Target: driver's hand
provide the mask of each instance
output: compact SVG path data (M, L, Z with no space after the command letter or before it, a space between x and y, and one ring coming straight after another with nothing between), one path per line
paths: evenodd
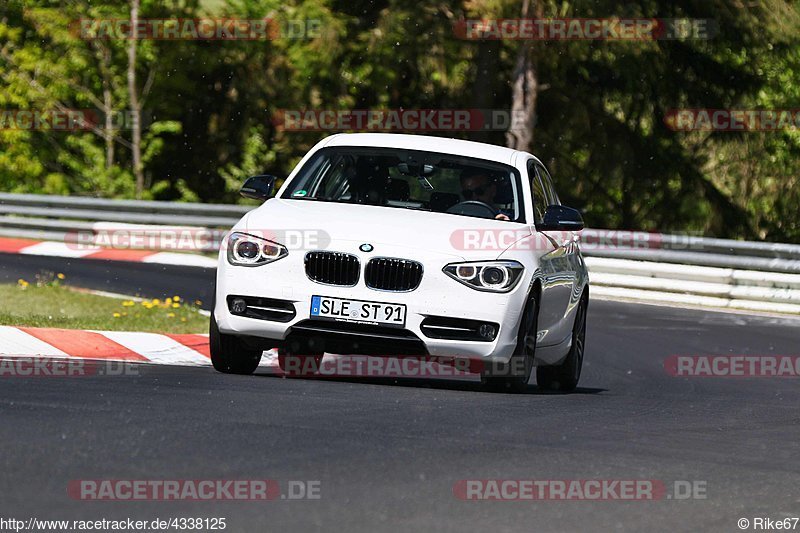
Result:
M498 220L510 221L510 219L507 215L500 213L495 216L495 219Z

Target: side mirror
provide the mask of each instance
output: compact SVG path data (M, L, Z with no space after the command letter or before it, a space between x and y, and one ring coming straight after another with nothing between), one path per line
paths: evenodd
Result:
M551 205L546 208L543 223L538 225L537 229L547 231L581 231L584 227L584 223L580 212L575 209L564 206L555 205Z
M257 175L247 179L240 190L240 195L247 198L264 201L272 197L274 188L277 178L271 175Z

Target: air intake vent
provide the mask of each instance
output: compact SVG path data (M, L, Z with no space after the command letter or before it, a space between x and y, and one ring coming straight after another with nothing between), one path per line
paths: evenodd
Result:
M499 330L499 324L495 323L472 320L431 316L424 319L420 326L421 331L426 337L439 339L475 341L489 342L495 339Z
M391 258L373 258L368 263L365 270L365 283L370 288L379 290L401 292L412 291L418 287L421 281L423 273L423 268L421 264L415 261Z
M353 286L358 282L360 273L360 264L358 258L353 255L339 252L317 251L306 253L305 260L305 268L307 276L313 281L324 284L346 286Z
M292 320L296 314L294 305L291 301L263 298L244 296L228 295L227 300L229 309L232 314L249 318L280 322L288 322Z

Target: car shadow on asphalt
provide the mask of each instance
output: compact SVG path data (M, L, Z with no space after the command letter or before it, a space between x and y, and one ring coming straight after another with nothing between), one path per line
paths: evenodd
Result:
M301 381L324 381L357 384L363 384L444 390L479 392L487 394L511 394L511 392L499 390L489 390L482 386L478 380L452 379L389 378L383 377L359 377L301 376L287 377L273 370L260 368L255 375L263 378L282 379ZM579 387L574 391L566 393L540 389L535 385L529 384L526 391L520 394L539 395L579 395L596 394L607 392L606 388Z

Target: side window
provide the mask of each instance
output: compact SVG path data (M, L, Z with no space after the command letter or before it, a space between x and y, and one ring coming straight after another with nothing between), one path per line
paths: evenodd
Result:
M528 173L531 185L533 200L534 223L538 224L542 223L546 207L548 204L545 189L537 173L534 162L531 160L528 164Z
M536 169L544 186L547 197L547 205L560 205L560 201L554 188L551 177L549 173L543 165L536 164Z

